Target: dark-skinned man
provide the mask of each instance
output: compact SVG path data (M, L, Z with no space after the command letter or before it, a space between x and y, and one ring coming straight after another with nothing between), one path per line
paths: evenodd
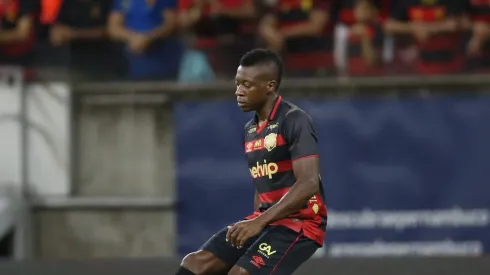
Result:
M201 249L186 256L183 260L181 266L176 275L218 274L239 275L291 274L303 263L309 259L324 242L327 214L319 172L319 160L316 135L310 116L298 107L282 99L278 92L283 72L283 63L279 56L271 50L255 49L245 54L242 58L236 74L236 97L239 108L245 112L255 111L255 116L245 125L244 146L249 168L256 190L254 205L255 212L241 221L226 227L211 237Z

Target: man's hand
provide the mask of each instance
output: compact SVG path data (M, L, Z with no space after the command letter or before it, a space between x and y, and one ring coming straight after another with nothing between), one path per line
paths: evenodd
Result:
M51 42L54 46L60 46L68 42L72 39L72 31L69 27L65 26L62 26L58 25L53 28L50 34Z
M228 227L228 231L226 237L226 241L230 243L233 246L241 249L249 239L257 235L264 229L265 225L260 220L256 219L247 220L238 222L233 225Z
M140 34L138 34L131 37L131 39L129 41L129 46L132 52L137 54L141 54L147 49L151 42L151 40L148 36Z

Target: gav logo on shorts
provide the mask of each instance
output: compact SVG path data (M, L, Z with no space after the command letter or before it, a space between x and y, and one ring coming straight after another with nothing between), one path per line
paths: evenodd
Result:
M256 166L254 166L249 169L253 178L258 178L268 176L270 180L271 179L273 175L277 173L278 171L278 166L275 162L268 163L265 159L263 164L258 163L257 161Z
M259 250L258 252L268 258L272 255L276 253L276 251L272 249L272 248L269 244L265 243L261 243L259 246Z

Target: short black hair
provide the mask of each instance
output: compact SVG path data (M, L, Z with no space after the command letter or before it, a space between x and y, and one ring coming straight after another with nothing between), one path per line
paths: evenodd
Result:
M254 49L248 52L243 55L240 61L240 65L245 67L265 64L269 64L271 63L275 65L277 70L277 77L276 82L277 80L276 92L279 87L281 83L284 68L283 67L283 63L282 59L278 54L271 50L267 49L263 49L257 48L259 49Z

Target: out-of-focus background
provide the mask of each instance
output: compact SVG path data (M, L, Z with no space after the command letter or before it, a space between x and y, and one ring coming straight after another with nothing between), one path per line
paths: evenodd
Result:
M196 249L217 230L253 211L253 189L241 144L244 123L252 115L240 113L235 103L233 78L241 55L254 47L269 47L284 57L286 71L281 93L311 114L320 140L321 171L329 207L327 243L297 274L490 274L490 162L490 0L153 0L0 0L0 243L0 274L172 274L182 256Z

